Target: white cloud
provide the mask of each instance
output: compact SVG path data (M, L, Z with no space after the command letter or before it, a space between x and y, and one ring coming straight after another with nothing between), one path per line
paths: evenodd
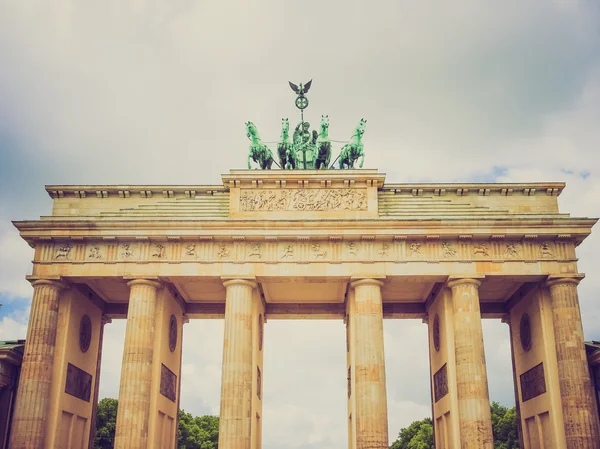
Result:
M22 316L5 316L0 319L0 340L10 340L25 339L27 331L27 319L22 319Z
M18 232L10 223L5 220L0 220L0 294L5 295L8 299L15 298L30 298L32 294L33 290L29 282L25 280L25 275L30 274L32 269L33 249L19 236Z

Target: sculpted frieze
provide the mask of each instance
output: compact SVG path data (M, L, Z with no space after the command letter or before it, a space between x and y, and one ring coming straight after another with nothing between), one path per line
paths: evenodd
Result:
M305 237L245 241L227 239L215 240L211 237L200 238L194 241L174 241L152 242L148 240L111 242L101 241L54 243L49 250L44 249L39 252L38 261L45 263L116 263L120 262L139 263L187 262L210 263L228 262L243 263L297 263L320 262L340 263L345 262L443 262L470 261L529 262L537 260L547 261L552 260L566 261L575 258L573 241L560 240L483 242L479 240L449 239L409 240L402 238L380 240L373 236L363 236L355 239L330 238L316 239Z
M367 211L367 189L273 189L242 189L240 195L240 202L239 207L240 211Z

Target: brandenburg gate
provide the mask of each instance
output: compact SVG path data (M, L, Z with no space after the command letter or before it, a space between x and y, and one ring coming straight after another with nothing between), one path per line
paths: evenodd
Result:
M33 301L10 439L10 448L88 448L94 428L104 325L114 319L127 319L119 397L115 448L175 448L180 391L183 324L191 319L225 319L224 331L219 449L261 449L264 326L270 320L296 318L343 319L347 328L347 373L340 373L340 383L347 380L349 449L388 448L388 431L382 319L422 318L428 325L433 419L437 448L493 448L493 441L481 318L504 319L510 330L515 390L523 448L600 448L598 422L586 360L577 291L583 276L577 269L576 247L588 236L596 219L574 218L559 211L557 200L565 185L561 183L500 184L393 184L375 169L340 170L233 170L222 176L222 185L168 186L46 186L53 201L52 215L33 221L14 222L23 237L35 250L32 275Z

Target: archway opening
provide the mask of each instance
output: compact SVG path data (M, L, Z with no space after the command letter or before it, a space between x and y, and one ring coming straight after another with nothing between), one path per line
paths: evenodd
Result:
M264 449L276 449L315 447L325 449L347 447L347 397L345 333L346 329L342 320L278 320L272 319L265 326L263 393L262 440Z

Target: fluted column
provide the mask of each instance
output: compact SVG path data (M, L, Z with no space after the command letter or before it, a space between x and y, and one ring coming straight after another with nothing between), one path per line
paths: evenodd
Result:
M385 368L383 333L383 321L381 287L384 283L375 279L363 279L350 283L355 291L354 299L355 303L352 344L354 345L354 372L355 410L353 419L356 419L356 449L388 449L388 427Z
M251 423L252 375L252 302L253 290L256 286L255 282L242 279L234 279L223 282L226 289L226 297L222 376L222 384L220 412L219 440L218 445L220 449L250 449L251 441Z
M460 437L462 449L470 449L493 448L493 439L488 386L483 341L480 307L478 290L481 283L479 280L470 278L451 279L447 284L452 290L457 390Z
M600 437L590 377L587 363L577 291L577 287L582 275L568 277L550 276L547 284L550 290L559 382L567 446L580 449L600 449Z
M119 401L115 437L115 449L125 448L130 449L146 449L148 445L148 426L150 407L153 353L155 324L155 310L157 290L162 285L155 281L144 279L137 279L129 282L130 292L119 396Z
M96 365L93 407L90 422L90 436L88 445L88 449L93 449L96 429L96 421L98 404L99 390L100 377L104 331L105 325L111 323L111 319L103 315L101 318L100 330L99 337L98 354Z
M53 280L40 279L32 281L34 291L16 401L12 423L9 448L14 449L28 448L35 449L42 448L44 444L45 425L48 414L58 319L59 301L60 291L64 288L64 284Z

